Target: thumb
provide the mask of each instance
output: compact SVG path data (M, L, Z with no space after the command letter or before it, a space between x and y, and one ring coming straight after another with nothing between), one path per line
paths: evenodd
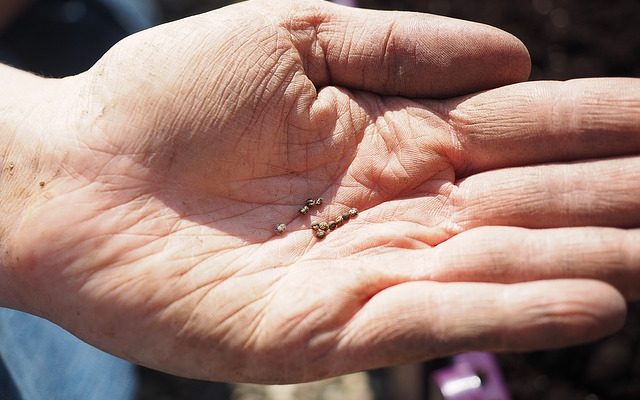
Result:
M346 7L324 2L297 1L292 12L286 14L285 26L292 34L292 38L302 57L305 71L316 86L335 85L387 95L398 95L410 97L450 97L519 82L527 79L530 72L530 58L525 46L515 37L499 29L476 23L419 13L366 10Z

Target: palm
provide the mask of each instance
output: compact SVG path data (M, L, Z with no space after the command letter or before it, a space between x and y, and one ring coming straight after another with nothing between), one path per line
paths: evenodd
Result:
M148 365L191 376L259 380L300 380L349 371L357 364L343 361L346 354L377 347L382 356L357 356L374 365L447 353L446 345L435 351L423 348L424 338L393 356L394 334L378 337L383 327L365 329L392 307L388 301L417 280L425 280L434 274L416 264L414 249L421 249L421 259L431 257L429 250L463 230L452 214L456 205L456 174L473 161L460 152L455 133L463 122L451 123L452 102L409 100L331 86L316 90L317 82L328 78L304 61L304 54L314 48L303 28L298 36L273 25L253 31L250 42L231 50L223 39L249 33L221 27L220 34L190 47L188 38L208 30L214 14L190 21L191 31L179 23L148 32L121 44L86 75L76 78L82 90L91 89L91 105L82 133L66 140L76 143L60 162L65 172L45 186L49 200L36 204L24 225L39 228L21 231L29 264L37 266L28 277L28 284L43 295L33 309L106 349ZM320 241L312 235L311 221L331 219L352 207L362 213ZM325 204L303 217L297 211L307 197L324 197ZM217 18L254 11L248 8L224 10ZM287 223L287 234L278 237L273 229L276 223ZM182 49L178 55L159 51L157 47ZM133 52L145 65L130 63ZM250 350L252 360L241 357ZM61 237L60 228L69 227Z

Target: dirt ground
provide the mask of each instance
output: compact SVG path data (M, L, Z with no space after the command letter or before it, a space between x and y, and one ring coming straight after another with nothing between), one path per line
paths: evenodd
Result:
M491 24L512 33L524 41L531 53L533 63L532 80L547 79L561 80L584 77L605 76L627 76L640 77L640 0L494 0L490 1L448 0L361 0L360 5L370 8L423 11ZM640 400L640 304L631 305L627 324L621 332L614 336L593 344L554 351L500 355L499 359L514 400ZM171 377L145 370L141 372L143 382L140 400L224 399L231 398L234 388L226 385L201 383ZM192 1L174 2L166 0L165 7L168 20L218 6L220 2ZM383 370L368 375L375 400L394 399L389 391L388 372ZM252 399L266 398L255 395ZM320 396L316 398L341 398Z

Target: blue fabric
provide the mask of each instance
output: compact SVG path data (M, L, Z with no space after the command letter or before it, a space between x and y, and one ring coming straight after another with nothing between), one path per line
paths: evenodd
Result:
M131 364L101 351L81 341L54 324L34 316L12 310L0 308L0 382L0 400L133 400L137 392L137 378L135 367Z
M156 24L160 21L160 13L154 0L99 0L106 6L110 8L118 20L128 31L133 32L140 31Z

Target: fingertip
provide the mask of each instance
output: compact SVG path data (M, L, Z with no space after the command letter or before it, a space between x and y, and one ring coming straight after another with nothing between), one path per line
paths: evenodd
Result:
M512 34L496 27L474 22L429 15L424 15L420 21L421 31L425 36L424 43L428 46L420 54L424 53L421 59L426 61L419 67L424 79L430 79L427 93L415 80L413 87L416 92L406 93L410 96L426 96L436 98L446 98L468 94L522 82L528 80L531 72L531 59L528 49L522 41Z
M598 339L616 332L624 326L626 320L627 308L627 304L623 295L615 288L608 283L597 281L585 281L585 286L579 296L591 297L590 300L594 306L593 310L594 318L585 321L585 327L587 331L591 331L593 335L592 339L588 338L589 341ZM588 326L590 322L598 326L592 327Z
M511 294L518 298L522 305L513 309L520 310L521 314L513 319L512 329L505 331L499 350L534 350L565 347L593 341L614 333L624 325L626 313L626 303L622 295L610 285L598 281L576 280L559 280L555 281L543 281L517 285L510 288L519 292Z
M526 81L530 78L532 67L531 56L525 44L518 38L512 34L508 34L510 37L510 46L512 46L512 50L511 54L513 54L512 62L513 66L512 71L514 75L514 82Z
M472 77L480 84L476 89L483 90L521 82L528 80L531 72L531 59L528 49L522 41L512 34L495 27L481 24L474 24L468 26L470 40L478 44L470 57L473 62L477 63L477 76Z
M498 49L498 53L495 58L497 60L503 59L505 63L505 67L497 69L503 73L504 84L511 84L526 81L529 79L531 72L531 59L530 54L525 44L515 36L505 31L500 31L501 36L503 37L502 42Z

